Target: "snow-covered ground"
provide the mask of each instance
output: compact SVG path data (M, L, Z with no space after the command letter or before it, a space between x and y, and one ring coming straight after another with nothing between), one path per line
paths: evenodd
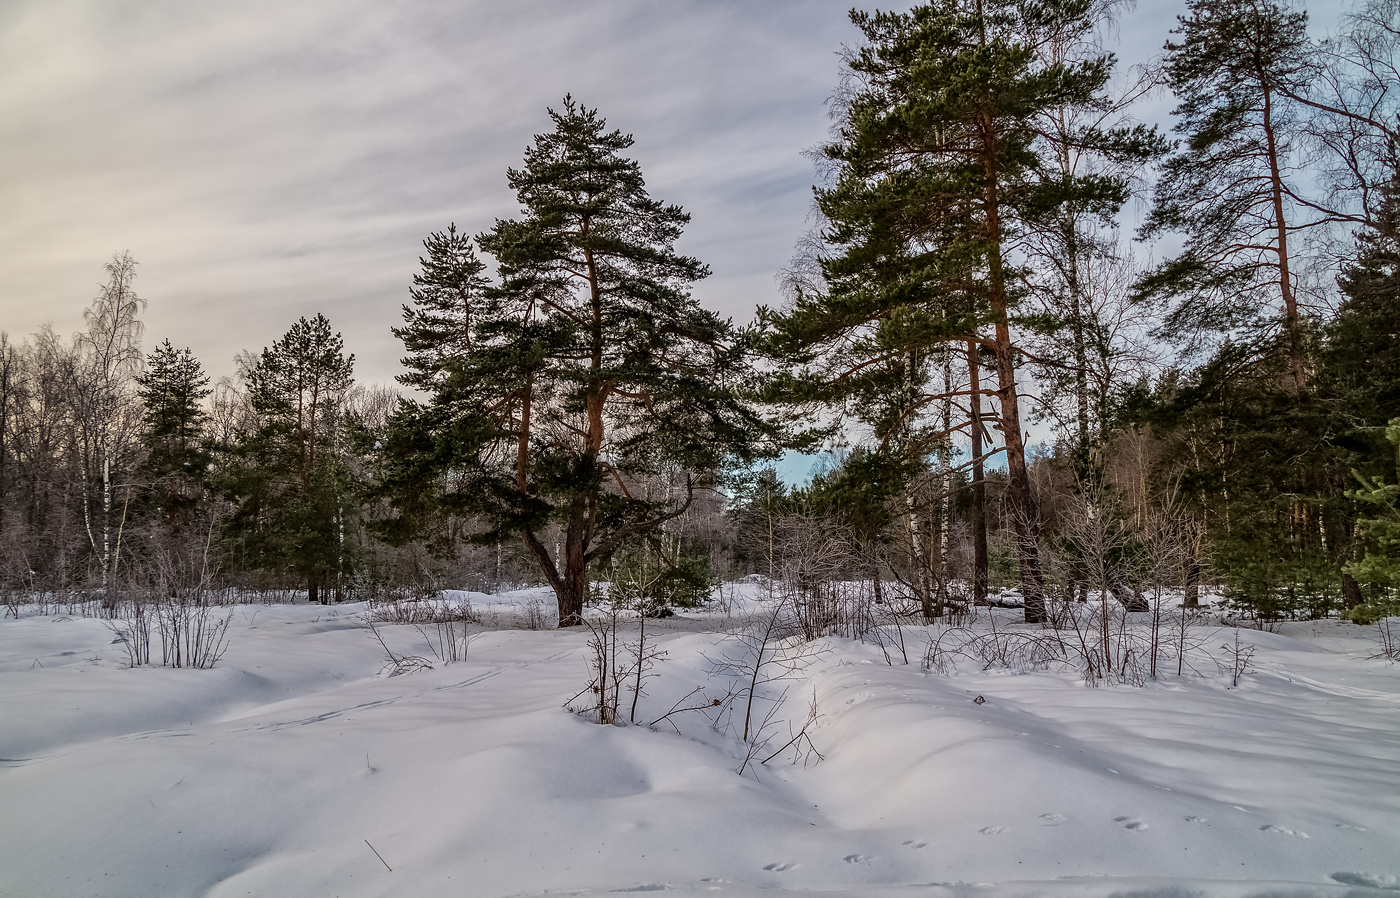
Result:
M600 726L562 706L589 682L585 632L499 628L543 596L537 592L507 597L509 608L472 595L492 629L480 625L464 660L389 678L383 648L363 626L364 606L242 606L234 609L228 652L213 670L130 668L110 629L97 619L28 616L0 622L0 896L495 896L661 890L722 895L1147 896L1384 895L1400 888L1400 667L1375 658L1374 629L1334 622L1288 624L1278 633L1243 631L1258 653L1237 689L1228 675L1167 676L1144 687L1088 687L1072 671L1009 672L964 663L946 675L921 671L922 630L907 632L913 664L888 663L878 647L831 639L788 684L789 699L774 723L775 747L817 707L809 754L793 765L791 751L737 774L745 754L736 732L713 728L701 711L677 713L670 724ZM653 720L698 686L723 694L712 663L738 645L723 633L735 619L713 611L650 624L665 653L639 702L638 720ZM432 657L413 626L379 626L397 653ZM1233 640L1233 630L1216 630L1208 645Z

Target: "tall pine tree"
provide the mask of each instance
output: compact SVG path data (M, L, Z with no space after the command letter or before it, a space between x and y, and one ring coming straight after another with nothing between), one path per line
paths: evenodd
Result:
M1306 14L1270 0L1192 0L1176 31L1181 41L1167 43L1166 81L1178 98L1176 130L1185 142L1165 161L1143 236L1179 231L1187 236L1182 251L1144 278L1137 291L1144 297L1161 296L1173 300L1163 330L1194 348L1203 348L1214 335L1225 333L1264 343L1263 335L1281 330L1287 364L1284 385L1295 392L1306 388L1308 378L1306 323L1298 297L1294 236L1307 225L1316 207L1300 194L1295 155L1299 105L1289 97L1302 89L1307 53Z
M1056 59L1042 48L1092 27L1092 4L1080 1L943 0L902 13L851 14L867 41L846 59L854 90L844 103L839 137L824 150L839 174L834 184L817 192L831 252L821 260L826 293L800 295L789 311L768 317L772 350L798 368L778 386L794 401L838 405L872 391L884 397L867 424L912 435L905 452L923 453L934 439L946 439L951 423L919 419L947 399L968 399L969 387L928 383L940 356L955 351L967 357L969 382L981 375L978 347L985 348L994 366L996 385L979 389L962 419L981 436L980 392L994 395L1008 473L1006 496L1017 539L1027 621L1044 619L1043 577L1038 548L1038 518L1027 472L1014 324L1024 290L1023 273L1012 262L1018 237L1068 198L1095 212L1116 207L1127 194L1121 175L1064 173L1048 157L1040 121L1054 110L1099 105L1113 64L1106 54ZM1065 145L1112 154L1141 154L1143 133L1074 126L1058 136Z

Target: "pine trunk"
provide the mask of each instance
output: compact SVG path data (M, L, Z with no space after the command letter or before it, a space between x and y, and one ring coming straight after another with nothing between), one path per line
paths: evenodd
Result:
M986 602L988 584L988 550L985 508L985 475L983 461L980 370L977 343L969 341L968 346L968 356L970 391L972 459L972 533L974 554L972 586L974 606Z
M557 592L557 599L560 628L577 626L582 623L583 608L588 594L588 581L584 539L584 522L581 517L571 523L565 539L563 566L560 587Z
M994 350L997 369L1000 418L1007 464L1007 492L1018 549L1021 585L1026 623L1041 623L1045 618L1043 578L1038 549L1038 520L1025 460L1024 443L1020 420L1013 345L1010 339L1008 297L1002 253L1002 226L1000 220L999 179L996 123L989 116L984 120L985 210L986 216L989 282L989 302L995 326Z

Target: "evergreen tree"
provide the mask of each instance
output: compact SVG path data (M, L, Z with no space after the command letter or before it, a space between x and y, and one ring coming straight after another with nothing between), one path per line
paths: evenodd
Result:
M858 447L843 459L839 467L815 474L805 491L812 511L842 524L858 544L867 563L876 602L884 604L883 565L893 570L889 549L896 520L894 509L902 493L906 493L914 474L908 461L901 468L897 460ZM941 616L946 598L946 588L931 590L925 585L918 590L926 619ZM919 567L930 568L925 558Z
M400 383L427 391L441 386L452 363L461 360L471 349L472 316L488 283L482 273L486 267L477 257L470 237L457 231L454 223L446 232L434 232L423 242L427 255L420 258L421 271L414 276L410 294L413 304L403 306L404 326L392 328L393 335L403 342L408 354L401 362L410 370L397 378Z
M328 599L323 589L348 572L353 547L347 542L347 517L353 514L352 478L346 465L343 446L344 400L352 384L354 355L344 355L342 336L332 333L329 321L320 313L313 319L300 318L281 339L263 350L249 374L250 400L259 422L256 430L242 435L224 477L226 493L238 504L234 517L235 531L248 566L291 571L307 584L309 599L325 603Z
M190 506L199 499L198 485L204 478L208 457L203 438L207 416L202 403L213 392L208 388L209 378L188 348L176 350L167 339L147 357L147 370L137 376L138 392L143 404L144 441L147 449L146 472L154 483L159 503L166 513L167 520L173 520L179 510Z
M1381 434L1390 418L1400 412L1400 337L1396 334L1400 316L1400 176L1385 188L1386 197L1375 216L1376 228L1360 239L1358 256L1339 281L1344 297L1333 320L1326 325L1320 358L1319 387L1338 399L1345 424L1340 436L1361 453L1381 460L1378 470L1369 470L1369 474L1385 473L1388 451ZM1370 444L1365 450L1356 441Z
M776 572L778 563L778 519L791 510L791 496L788 488L779 477L775 468L770 466L763 468L736 484L733 505L728 515L737 537L734 552L736 562L744 572L763 575L771 581Z
M1368 479L1356 474L1362 488L1348 494L1364 505L1371 516L1360 520L1362 535L1366 545L1364 555L1347 566L1347 572L1360 581L1376 588L1378 594L1367 603L1372 617L1400 614L1400 416L1390 422L1385 435L1394 448L1394 483L1379 476Z
M1329 442L1333 411L1314 391L1298 394L1280 388L1291 371L1282 334L1270 346L1238 345L1228 341L1206 364L1182 377L1166 379L1157 392L1161 402L1150 422L1177 450L1172 478L1193 515L1203 522L1211 565L1222 578L1227 595L1240 610L1264 619L1323 614L1345 598L1341 570L1347 557L1352 511L1343 494L1348 475Z
M1334 318L1324 327L1316 387L1328 400L1332 413L1329 439L1342 464L1365 486L1349 495L1360 504L1353 512L1368 515L1390 500L1381 485L1390 474L1395 456L1387 437L1393 440L1393 418L1400 413L1400 240L1400 181L1393 176L1372 213L1372 229L1361 237L1358 256L1339 281L1344 297ZM1355 579L1382 588L1385 582L1374 573L1385 565L1377 559L1374 535L1386 531L1384 518L1362 525L1349 544L1351 559L1343 571L1348 605L1358 605L1365 599ZM1366 531L1373 535L1370 551L1362 544Z
M1361 487L1347 494L1365 510L1358 523L1359 557L1346 565L1346 573L1370 588L1371 594L1364 597L1364 602L1352 603L1347 616L1358 623L1368 623L1385 617L1400 615L1400 416L1389 422L1384 434L1394 449L1394 480L1378 475L1367 477L1352 470Z
M1300 214L1317 208L1298 192L1294 159L1299 105L1288 98L1302 88L1308 49L1305 14L1271 0L1192 0L1176 32L1182 40L1167 43L1166 81L1178 98L1176 131L1185 141L1165 162L1143 236L1175 231L1187 235L1182 252L1142 279L1138 294L1174 298L1163 331L1201 350L1212 335L1223 333L1269 344L1264 335L1281 325L1287 362L1284 385L1297 392L1308 381L1306 328L1297 293L1293 235L1316 222Z
M1040 621L1044 614L1043 578L1037 541L1038 519L1027 474L1013 323L1025 286L1010 259L1018 236L1069 198L1093 214L1110 214L1127 196L1122 175L1064 172L1046 157L1041 119L1055 110L1100 105L1113 62L1106 54L1060 59L1039 50L1093 27L1092 4L1078 0L986 0L977 4L946 0L901 13L851 13L867 42L846 59L855 88L844 106L839 138L825 149L840 175L833 186L817 191L818 204L830 227L823 236L833 250L821 263L826 295L803 293L783 315L768 315L771 348L797 370L778 384L791 401L833 405L874 395L880 403L858 402L886 450L903 438L901 453L917 457L954 428L943 402L968 395L946 375L941 386L926 387L931 374L952 369L949 354L970 345L987 348L996 371L995 395L1008 472L1007 498L1016 531L1027 620ZM1145 132L1074 125L1058 136L1064 145L1114 156L1142 155L1149 140ZM980 373L979 352L967 350L969 381ZM962 420L980 419L980 390ZM916 421L930 410L942 410L944 420ZM959 426L981 432L980 421Z
M608 127L601 116L566 97L561 111L549 111L555 129L535 137L522 169L509 169L508 180L521 205L521 218L501 220L476 243L498 260L501 283L485 292L480 310L473 312L471 345L425 404L405 403L388 429L389 486L401 511L424 518L444 509L477 516L486 526L475 538L487 541L520 538L557 597L561 627L579 624L588 589L588 568L683 513L693 497L693 481L683 495L650 497L634 492L628 479L673 467L706 478L735 458L750 454L763 425L736 392L746 378L745 348L728 323L697 305L688 287L709 273L704 264L673 249L689 217L679 206L661 204L647 195L639 164L622 155L634 139ZM430 508L412 494L431 486L440 496ZM559 534L557 550L550 546L550 532Z

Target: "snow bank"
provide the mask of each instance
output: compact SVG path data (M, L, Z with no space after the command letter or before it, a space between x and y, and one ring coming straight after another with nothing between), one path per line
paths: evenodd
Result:
M792 765L790 752L738 776L744 747L697 712L677 714L672 725L600 727L561 706L588 683L585 632L478 628L465 660L404 676L383 676L383 650L362 626L362 607L262 606L236 610L228 653L214 670L129 669L109 630L98 621L32 617L0 624L0 896L471 896L666 890L683 894L1002 896L1381 895L1400 887L1400 670L1369 656L1368 628L1325 622L1241 634L1256 650L1253 671L1234 689L1229 677L1167 677L1144 688L1089 688L1074 675L957 669L946 677L885 660L875 647L829 639L795 680L770 685L766 698L790 690L775 727L800 726L813 695L820 715L809 734L824 761ZM648 624L667 657L647 684L638 719L653 720L697 687L722 692L711 672L731 620L710 613ZM498 599L470 595L482 618L519 616L540 596L523 593ZM428 654L414 627L379 625L395 652Z

